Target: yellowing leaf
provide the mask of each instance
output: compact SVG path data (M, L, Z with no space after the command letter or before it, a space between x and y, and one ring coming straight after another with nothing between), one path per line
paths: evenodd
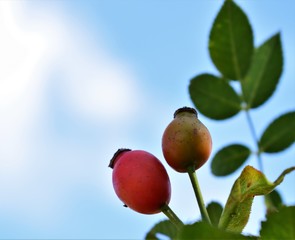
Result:
M250 212L254 196L265 195L271 192L278 185L283 181L285 175L289 173L295 169L295 167L288 168L279 176L277 180L272 183L267 179L263 173L250 166L246 166L239 177L235 182L233 186L230 194L219 222L219 227L222 229L233 232L240 233L248 222Z

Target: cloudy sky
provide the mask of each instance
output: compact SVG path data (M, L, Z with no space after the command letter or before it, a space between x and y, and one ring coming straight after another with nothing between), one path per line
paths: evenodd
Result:
M66 1L17 1L1 0L0 5L0 218L0 238L76 239L142 239L154 223L165 218L164 214L142 215L122 207L112 188L111 171L107 166L114 152L121 147L147 150L163 160L161 149L161 137L164 129L171 120L176 109L183 106L193 106L188 94L189 80L196 75L205 72L217 73L209 57L207 47L209 31L214 18L222 5L222 1L165 1L110 0ZM260 135L272 119L290 110L294 110L295 43L294 16L295 4L291 1L262 1L236 1L248 15L253 27L256 47L276 32L281 31L285 63L281 81L275 93L268 103L251 112L257 131ZM219 123L200 115L200 119L208 126L213 138L213 153L225 145L237 141L254 147L244 113ZM187 175L173 172L163 161L171 178L172 186L172 197L170 205L183 221L190 222L201 218ZM216 178L210 172L209 163L197 172L206 203L216 200L224 204L238 172L226 178ZM270 180L275 180L284 169L294 165L295 146L282 153L263 156L265 172ZM262 198L255 198L251 218L244 232L256 234L264 214ZM295 180L295 174L289 174L282 185L278 188L287 204L295 204L295 194L290 189ZM251 157L249 164L257 167L256 159Z

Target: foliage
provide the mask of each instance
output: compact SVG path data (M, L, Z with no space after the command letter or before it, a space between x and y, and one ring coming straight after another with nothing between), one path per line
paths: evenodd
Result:
M220 204L216 202L212 202L208 204L206 208L207 208L207 211L211 220L212 225L216 227L218 226L219 222L223 209L222 205L220 205Z
M204 222L196 222L195 224L189 225L184 226L182 230L177 235L176 239L228 239L235 239L239 240L246 239L256 239L255 237L245 236L241 235L243 234L229 232L215 227L213 227L208 224Z
M294 170L295 170L295 167L290 168L285 170L278 178L274 183L268 181L264 174L252 167L248 166L244 168L241 174L235 182L233 186L223 212L220 218L218 226L219 228L234 232L240 233L243 229L247 223L250 213L253 200L254 197L260 195L265 195L269 193L278 185L283 181L285 175Z
M256 169L247 165L242 171L240 176L236 179L224 208L218 202L211 202L206 208L212 224L202 221L198 221L192 224L186 224L177 230L169 221L164 221L157 224L146 235L146 239L159 239L157 233L163 234L172 239L279 239L295 239L295 206L284 206L281 196L274 188L283 181L285 175L293 171L295 167L288 168L274 182L270 182L263 173L261 157L262 153L275 153L285 150L295 142L295 111L283 113L266 126L264 132L257 138L253 123L250 115L250 111L259 107L267 102L276 90L283 68L283 56L280 33L276 33L259 46L254 46L252 27L247 16L239 6L233 0L225 0L211 28L209 39L209 51L211 60L221 75L217 76L210 73L203 73L192 78L189 84L189 93L192 101L198 111L207 117L216 120L221 120L230 118L242 111L246 113L246 118L251 130L257 149L251 149L245 145L237 143L231 143L216 152L212 159L211 168L213 175L221 177L231 174L239 169L248 161L251 154L255 154L261 169ZM248 221L253 200L256 195L264 195L267 212L266 221L262 222L260 236L245 236L240 234ZM233 83L240 85L240 91L232 87Z
M161 234L166 236L172 238L176 237L177 231L176 227L174 226L172 222L168 220L164 220L155 225L147 234L145 238L149 240L151 240L158 239L157 235L158 236Z
M295 232L294 228L295 224L295 206L292 206L288 207L283 207L277 212L273 212L268 214L267 217L267 221L262 222L261 226L260 236L261 234L261 239L266 239L270 240L279 239L295 239ZM288 223L286 224L281 224L283 223Z
M282 151L291 146L295 140L295 111L288 112L279 116L271 123L266 128L262 135L257 140L252 120L250 114L250 110L258 107L265 103L273 94L279 81L283 67L283 55L280 37L280 33L275 34L255 49L253 45L253 35L251 27L246 15L233 1L227 0L223 5L215 20L210 33L209 48L211 58L216 67L220 71L221 77L214 76L209 73L204 73L191 79L189 87L189 91L191 99L198 110L204 115L212 119L221 120L232 117L241 111L245 112L258 149L257 153L258 159L262 153L273 153ZM255 151L241 144L233 143L219 150L213 158L211 165L212 173L216 176L225 176L230 174L240 168ZM232 86L233 81L239 83L241 92L237 92Z

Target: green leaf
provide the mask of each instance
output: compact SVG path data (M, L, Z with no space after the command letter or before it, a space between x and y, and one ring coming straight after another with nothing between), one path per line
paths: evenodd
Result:
M272 192L266 195L265 196L265 202L267 209L267 211L268 213L273 212L277 212L279 208L283 206L282 198L277 190L273 190Z
M180 240L183 239L183 240L192 239L204 240L211 239L234 239L238 240L243 239L257 239L254 237L250 237L239 234L228 232L222 230L211 226L208 224L204 222L197 222L191 225L185 225L181 230L177 236L176 239Z
M208 117L217 120L225 119L233 116L238 113L241 109L241 102L240 98L234 90L226 80L217 77L209 74L203 74L197 76L191 80L189 87L190 96L197 109L203 114Z
M218 204L220 203L214 202L210 202L212 203L208 204L206 208L210 219L213 226L217 227L219 222L220 217L222 213L223 209L222 205Z
M289 112L283 115L282 115L273 121L266 129L262 135L262 136L259 142L259 150L262 152L273 153L278 152L284 150L290 146L295 142L295 112Z
M177 230L175 226L172 222L168 220L165 220L158 223L146 234L145 239L154 240L159 239L157 236L157 234L160 234L165 235L171 238L171 239L175 237L177 233Z
M226 77L230 79L240 79L244 77L249 68L254 47L253 44L253 36L251 26L245 13L232 1L225 1L213 24L210 34L209 45L210 56L217 69Z
M288 239L295 239L295 206L291 206L287 207L282 207L279 212L274 212L267 215L267 220L261 224L261 229L260 233L261 237L262 240L267 239L267 240Z
M239 144L234 144L223 148L215 154L211 163L211 167L212 173L216 176L225 176L230 174L237 170L237 169L243 165L248 158L251 153L250 149L247 147L243 145Z
M279 33L272 37L263 44L255 51L251 65L249 71L246 76L242 83L242 89L244 96L246 102L249 108L255 108L259 106L269 99L275 90L283 69L283 62L282 49L280 37Z
M276 181L272 183L268 181L263 173L250 166L246 166L239 177L235 182L232 188L221 217L219 223L219 227L227 231L235 232L240 233L248 222L250 212L254 196L265 195L271 192L278 185L283 181L285 175L295 170L295 167L288 168L280 175Z

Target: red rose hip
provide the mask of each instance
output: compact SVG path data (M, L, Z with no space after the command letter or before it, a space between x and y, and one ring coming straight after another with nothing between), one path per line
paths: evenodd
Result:
M109 167L113 168L112 178L114 190L121 201L127 206L137 212L145 214L153 214L161 212L163 206L169 205L171 194L171 187L169 177L162 163L153 155L145 151L139 150L119 149L114 155L109 165Z
M162 138L162 148L163 154L168 164L175 170L179 172L188 172L188 168L195 170L201 167L208 159L210 155L212 147L212 141L210 133L204 124L198 119L197 112L194 108L183 107L175 111L174 118L167 127L164 132Z

